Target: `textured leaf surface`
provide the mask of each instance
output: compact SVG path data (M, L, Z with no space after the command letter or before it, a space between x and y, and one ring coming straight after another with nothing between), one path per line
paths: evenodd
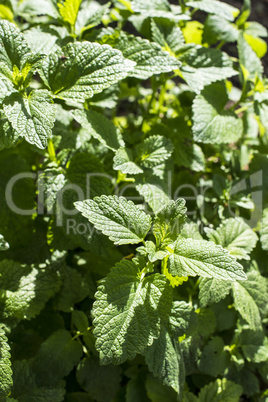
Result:
M133 155L131 149L123 148L119 148L116 152L114 159L114 163L113 167L115 170L119 170L123 173L126 174L130 174L130 175L143 173L143 170L134 162L133 161Z
M197 315L194 311L193 307L189 304L183 301L174 301L172 307L169 319L169 326L172 333L174 337L180 337L186 334L190 334L196 327L197 323Z
M214 82L219 81L239 74L232 68L232 63L229 57L224 53L217 49L209 49L199 46L193 46L184 54L182 55L181 60L185 63L181 69L183 77L194 92L199 93L203 90L204 87L209 85Z
M2 317L7 318L11 316L14 318L23 319L30 319L36 316L42 309L48 300L58 289L60 284L60 280L58 275L55 271L43 268L34 267L32 268L26 266L22 267L19 263L14 262L10 260L5 260L0 262L0 270L1 274L0 281L0 288L6 290L6 297L2 311Z
M21 70L31 53L28 45L26 41L18 28L16 28L14 24L7 22L9 21L2 20L0 23L0 72L12 79L14 66Z
M211 278L202 278L200 282L199 289L199 297L201 306L204 307L211 304L216 303L225 298L229 293L232 287L232 284L228 282L219 279Z
M49 55L44 61L42 65L41 76L46 84L57 97L79 101L83 101L100 92L111 85L126 77L133 68L135 63L125 59L120 51L113 49L108 45L101 45L97 43L83 42L81 43L77 42L69 44L60 51Z
M164 48L168 48L175 53L180 50L181 46L185 43L184 38L182 32L180 28L176 26L176 24L170 21L166 22L166 21L162 19L158 19L157 22L153 19L151 19L152 40L157 43Z
M171 387L178 393L180 393L183 385L185 375L185 371L183 357L178 341L178 337L183 336L196 326L196 315L190 305L182 301L181 302L175 301L172 307L169 319L169 325L165 326L162 326L159 338L154 340L153 344L146 349L144 353L146 361L150 370L156 376L162 379L163 383Z
M186 214L187 210L185 206L185 200L180 198L175 201L170 201L167 206L162 209L156 216L153 226L153 233L156 239L157 246L164 242L169 243L177 238L186 220Z
M169 197L161 186L157 184L149 183L146 183L142 184L138 184L136 187L137 191L144 197L144 199L156 214L158 212L162 209L163 205L167 205L169 203L170 199Z
M180 392L183 385L184 379L184 367L179 345L177 340L173 339L167 328L168 327L162 327L158 339L155 339L152 345L148 347L144 353L146 362L148 366L149 370L153 372L154 376L158 377L162 380L164 384L174 389L178 393Z
M249 280L241 282L236 282L232 284L234 303L235 308L248 323L251 329L256 330L261 328L261 315L267 313L268 299L267 287L267 283L264 279L257 271L252 271L247 274Z
M224 378L225 379L218 379L214 382L212 382L202 388L199 394L199 401L202 402L238 402L243 390L241 386L235 383Z
M100 197L95 197L94 200L87 200L83 202L76 202L75 206L97 229L102 231L106 235L116 244L135 244L141 242L149 231L151 224L151 220L150 216L145 214L142 210L131 201L127 201L124 197L110 196L102 196Z
M12 378L12 373L10 357L10 351L9 353L10 348L8 344L8 341L2 326L0 326L0 397L4 399L10 392L13 383Z
M225 88L220 84L212 84L212 85L204 89L201 94L196 97L193 104L193 132L195 141L199 142L216 144L236 142L241 136L243 127L242 120L237 117L233 112L224 109L227 102L228 98Z
M99 141L104 145L112 150L116 150L125 145L118 130L111 121L104 116L104 115L92 110L80 110L76 109L73 113L74 118L86 129L91 136Z
M135 67L129 74L130 76L141 79L146 79L155 74L166 73L178 69L182 64L175 58L170 56L168 52L163 51L160 46L155 43L151 43L147 40L142 38L133 36L131 35L121 34L118 43L114 46L118 49L121 50L125 58L129 59L136 63Z
M98 351L99 349L101 362L105 364L113 363L118 364L123 362L127 359L133 359L137 353L142 353L147 346L152 344L154 339L158 338L160 332L161 322L165 323L171 308L171 288L167 280L164 276L157 274L149 276L144 278L140 277L138 267L131 261L123 260L115 266L99 287L95 297L97 298L93 308L96 342L96 347Z
M31 49L31 51L35 53L48 54L52 52L55 52L60 49L60 40L58 32L56 30L50 29L45 30L44 28L42 29L34 27L24 32L24 36Z
M29 143L33 144L42 149L46 147L48 138L52 137L52 130L55 118L55 109L51 97L47 91L40 90L31 92L28 98L24 98L18 93L13 93L5 99L3 106L5 114L11 124L17 135L24 137Z
M239 11L238 9L230 5L220 1L214 0L201 0L199 1L190 1L186 3L186 5L212 14L218 15L223 18L227 20L232 21L234 20L234 17L238 15Z
M249 255L256 245L258 238L255 232L240 218L230 218L224 222L215 230L207 230L207 234L210 240L220 245L225 248L233 255L238 259L244 259L248 260L250 259Z
M214 244L214 243L201 240L185 239L179 237L175 243L174 254L171 255L168 261L169 265L169 270L172 275L183 276L188 276L186 275L194 276L198 275L204 277L214 278L228 280L243 280L247 278L243 270L243 268L228 251L219 246Z
M171 156L173 150L173 146L170 140L162 136L158 135L154 135L142 141L144 143L139 144L137 148L137 157L141 165L148 168L151 168L160 164L166 160Z

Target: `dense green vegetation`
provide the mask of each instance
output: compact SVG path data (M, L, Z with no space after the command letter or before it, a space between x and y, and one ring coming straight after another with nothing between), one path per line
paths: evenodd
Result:
M120 402L197 402L267 401L268 367L268 295L267 291L268 211L268 81L264 75L261 59L266 53L266 28L250 20L250 0L245 0L242 10L215 0L169 2L165 0L114 0L110 2L85 0L5 0L0 2L0 270L0 401L20 402Z

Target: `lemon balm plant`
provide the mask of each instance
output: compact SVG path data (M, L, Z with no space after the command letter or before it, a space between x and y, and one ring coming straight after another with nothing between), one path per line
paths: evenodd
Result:
M268 369L267 317L268 184L266 174L268 166L268 86L261 60L266 53L266 28L249 20L251 3L245 0L241 10L216 0L169 2L165 0L115 0L110 2L87 0L25 0L18 2L11 0L0 3L0 199L0 400L24 402L142 401L163 402L265 401L267 397Z

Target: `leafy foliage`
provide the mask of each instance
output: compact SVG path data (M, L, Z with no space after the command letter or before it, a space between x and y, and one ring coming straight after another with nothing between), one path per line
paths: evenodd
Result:
M241 10L217 0L179 1L179 5L167 0L26 0L19 2L2 1L0 5L0 374L0 399L4 402L73 402L77 401L212 402L264 401L267 397L268 313L268 272L266 263L268 246L268 184L266 172L268 165L268 83L261 60L267 51L265 27L249 19L251 3L245 0Z

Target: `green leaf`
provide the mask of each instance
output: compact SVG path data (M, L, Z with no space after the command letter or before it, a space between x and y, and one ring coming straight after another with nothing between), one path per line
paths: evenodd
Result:
M129 72L129 76L131 76L140 79L146 79L156 74L166 73L178 69L182 64L167 52L162 50L158 44L152 43L145 39L131 35L127 35L121 32L118 42L116 42L115 47L121 51L124 57L136 63L133 70Z
M212 304L217 303L228 295L232 287L232 286L231 282L224 281L219 279L209 278L202 278L199 285L199 297L200 303L202 307L205 307Z
M268 208L265 208L263 212L263 217L261 223L260 238L261 243L262 247L264 250L268 250Z
M184 367L179 345L177 340L173 339L168 330L167 327L162 326L160 334L158 338L154 340L153 344L146 349L144 353L146 362L150 371L153 372L154 376L158 377L162 380L164 384L174 389L178 393L182 392L184 381Z
M213 338L207 343L202 352L200 359L198 363L199 370L203 373L215 377L222 375L229 364L228 354L224 350L224 341L218 336Z
M58 3L58 8L61 16L64 22L67 22L72 27L74 27L82 0L64 0L64 2L62 3Z
M160 335L161 323L165 324L171 307L172 289L163 275L156 274L145 277L141 274L137 266L131 261L123 260L113 268L111 272L101 283L95 296L96 300L93 307L93 311L96 341L96 347L100 354L101 364L107 364L112 363L119 364L129 359L133 359L137 353L143 353L144 349L152 344L154 340Z
M121 371L120 367L112 365L104 366L100 365L96 358L90 357L86 357L78 364L76 376L78 382L82 389L89 393L93 399L102 402L108 402L112 401L120 387L121 377Z
M200 146L194 143L192 130L183 117L178 117L172 119L165 128L164 134L172 141L174 148L172 157L175 163L179 166L184 166L194 171L201 171L205 170L205 157L203 152ZM162 130L164 129L162 125Z
M238 371L233 365L228 368L227 374L227 378L234 382L238 385L239 384L243 390L243 394L245 394L248 398L251 396L260 392L260 389L259 382L255 374L246 367L243 368L239 367ZM239 398L234 401L239 401Z
M170 273L175 276L188 276L186 275L194 276L198 275L202 277L214 278L219 279L235 281L236 280L244 280L247 278L243 270L243 268L228 251L224 249L220 246L213 243L202 240L187 239L179 237L175 243L174 252L169 258L168 263Z
M201 389L199 396L199 402L239 402L240 397L243 391L241 386L224 378L222 380L218 379L214 382L212 382Z
M217 325L216 318L214 313L211 309L205 308L201 308L203 309L199 309L195 312L198 314L198 325L196 329L199 335L203 338L207 338L215 332L216 326Z
M40 74L45 83L58 98L69 99L81 102L104 90L106 88L126 77L133 68L135 63L129 60L124 59L121 52L107 45L85 42L70 43L59 51L49 55L43 62Z
M80 302L88 296L89 290L86 281L78 271L67 266L63 266L62 271L63 281L62 286L58 294L56 299L57 301L56 305L58 310L66 312L70 312L73 311L74 305Z
M232 286L234 301L234 305L236 310L240 313L243 318L249 325L251 329L256 330L262 328L261 316L267 313L268 299L267 284L262 276L256 271L251 271L247 274L248 280L246 281L233 283Z
M249 34L245 32L244 33L244 37L247 42L259 58L260 58L264 57L267 52L267 46L266 42L262 39Z
M232 67L232 63L229 57L224 53L217 49L210 49L199 46L193 46L180 57L184 64L181 69L182 76L193 91L199 93L207 86L217 81L221 81L225 79L229 78L238 74Z
M35 0L23 0L22 2L18 3L17 13L28 21L32 22L33 18L42 15L48 16L56 20L60 17L57 7L57 0L38 0L38 2Z
M83 353L81 344L75 340L72 339L72 337L68 331L64 329L60 329L54 333L42 343L40 349L33 362L33 369L36 375L36 379L37 383L43 386L50 385L55 385L64 377L70 373L73 367L77 365L81 358Z
M158 402L173 402L177 399L177 395L173 389L165 385L163 385L161 381L160 382L158 378L156 378L152 375L148 375L146 382L146 387L147 393L151 401Z
M15 68L21 71L25 65L28 58L31 54L29 47L26 41L18 28L13 24L5 20L0 22L0 73L12 80L13 78L13 72Z
M185 206L185 200L180 198L175 201L171 201L159 212L157 214L153 224L153 233L156 239L157 246L159 246L163 243L169 243L177 238L186 220L186 214L187 210Z
M143 241L151 226L151 220L150 216L145 214L142 210L131 201L127 201L124 197L110 196L103 196L94 198L94 200L88 200L75 203L76 208L99 230L106 235L116 244L135 244Z
M248 78L255 78L256 75L261 76L263 72L263 67L261 62L258 56L257 55L248 43L245 38L243 33L240 33L238 40L238 46L239 60L241 65L246 69L248 76Z
M120 170L122 173L127 174L133 175L143 173L143 170L134 162L133 161L133 155L131 149L125 148L119 148L116 152L115 156L114 157L114 162L113 166L114 170Z
M11 124L17 135L24 137L31 144L33 144L42 149L46 147L48 138L52 137L52 130L55 119L55 109L52 103L52 99L48 92L44 90L37 90L30 93L29 97L24 97L17 92L12 93L10 96L6 97L3 106L4 112L8 120Z
M5 320L10 317L21 319L30 319L38 315L51 296L53 296L59 288L60 282L58 273L49 267L44 268L21 266L20 264L10 260L5 260L0 262L0 270L1 274L0 281L0 288L5 292L5 296L3 300L4 305L2 308L2 316Z
M11 396L15 399L11 399L11 401L28 402L37 402L35 401L46 402L51 401L55 402L59 402L63 401L65 393L64 382L60 382L54 386L49 385L47 386L38 386L38 377L36 378L31 366L31 360L16 360L13 365L13 373L14 383Z
M131 4L134 11L141 11L154 9L153 10L169 11L171 10L169 2L166 0L154 0L153 2L149 0L131 0Z
M76 109L73 113L75 120L79 122L83 128L85 128L91 136L97 140L106 147L115 151L121 147L124 146L124 142L120 133L113 123L102 114L92 110L82 110Z
M38 27L33 27L24 32L24 36L32 52L35 53L45 54L46 55L50 53L55 52L60 49L61 40L60 36L60 32L52 27L47 29Z
M142 143L137 146L137 159L141 165L147 168L151 168L160 164L170 158L173 150L173 146L170 140L162 136L158 135L154 135L145 139Z
M216 230L211 229L207 229L206 232L209 240L213 241L229 251L231 255L234 255L238 259L243 259L248 260L250 259L249 255L256 245L258 238L255 232L240 218L230 218L222 223Z
M87 331L89 327L89 323L88 319L86 315L83 311L79 310L74 310L72 313L72 321L78 331L82 332L86 332Z
M4 251L8 249L9 249L9 244L5 241L4 237L0 234L0 251Z
M182 236L186 238L191 238L197 240L202 240L203 238L199 230L199 225L196 223L189 220L190 221L186 221L184 225L180 234Z
M186 334L189 335L192 331L196 329L197 323L197 315L194 311L193 307L189 304L183 301L174 301L172 307L169 319L169 327L174 337L181 337Z
M13 383L12 378L12 373L10 357L10 348L8 344L8 340L5 334L5 332L1 324L0 327L0 398L4 398L10 394L10 391Z
M239 345L241 345L243 353L246 359L250 362L256 363L267 362L268 348L268 338L264 336L263 332L254 331L248 330L244 330L239 334L238 339Z
M81 33L98 25L102 22L103 17L105 17L105 15L109 13L109 8L111 4L110 2L107 3L102 6L98 2L94 2L89 1L85 2L82 2L79 13L78 14L76 22L76 31Z
M225 20L233 21L235 17L239 14L239 10L236 8L230 5L220 1L214 0L200 0L198 1L187 1L186 4L189 7L193 7L194 9L198 9L206 12L212 14L218 15L221 17L227 19Z
M230 42L234 42L238 39L239 33L238 27L234 24L228 21L220 16L213 15L209 15L205 22L203 34L203 42L206 43L213 44L219 41Z
M7 6L3 4L1 4L0 7L0 15L1 19L7 20L11 22L13 22L14 15L11 9Z
M142 176L138 176L135 178L136 188L139 193L144 197L144 199L155 213L158 213L164 206L168 204L170 200L169 193L169 177L166 171L164 165L163 170L161 177L154 175L151 171L148 175L148 171L145 170L145 174Z
M177 393L181 393L185 377L185 372L183 358L178 341L178 337L183 336L196 326L196 315L192 307L183 301L180 302L176 301L173 304L169 319L169 325L165 326L162 326L159 338L154 340L153 344L146 349L144 353L146 361L150 370L156 376L162 379L164 384L174 389Z
M125 399L126 402L137 402L135 401L144 402L149 402L150 400L147 395L146 389L145 386L145 382L147 374L147 369L145 365L141 370L138 366L132 366L130 370L126 373L130 378L126 386Z
M237 117L234 112L225 110L225 106L228 101L226 90L222 84L213 84L203 90L201 94L196 96L193 105L193 128L194 140L198 142L218 144L236 142L241 137L243 128L242 120Z
M42 189L44 197L44 204L50 213L53 211L53 208L57 200L58 193L62 190L65 185L67 181L65 175L63 174L61 169L57 169L46 169L39 174L38 181L38 190Z
M156 19L151 18L151 22L152 40L157 43L163 48L167 50L171 50L175 54L179 51L182 46L185 42L182 32L180 28L176 26L176 24L171 22L171 21L160 18Z

